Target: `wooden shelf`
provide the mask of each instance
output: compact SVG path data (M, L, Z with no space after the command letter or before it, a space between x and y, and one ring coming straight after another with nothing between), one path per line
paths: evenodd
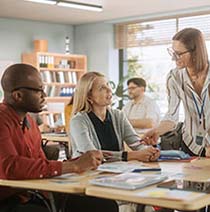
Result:
M50 83L44 82L42 83L45 85L58 86L67 87L67 86L71 87L75 87L77 85L72 83L68 83L54 82Z
M62 102L66 104L68 102L69 102L72 97L70 96L62 96L58 97L46 97L47 102L51 103L55 102L56 103L60 102L61 104Z
M50 71L61 72L59 71L66 72L84 72L84 69L75 69L61 68L47 68L39 67L39 70L42 71Z
M40 52L34 52L30 53L22 53L22 62L28 64L32 65L37 68L40 72L43 82L45 86L45 91L47 95L46 100L49 105L49 108L51 108L51 111L43 111L40 115L42 116L44 123L51 125L49 126L55 126L60 120L58 119L64 119L62 112L60 112L60 116L58 117L56 111L58 106L52 106L52 104L61 103L63 108L59 108L59 110L64 112L64 105L68 104L74 91L76 85L78 81L81 77L87 70L87 57L84 55L62 54L58 53ZM65 120L62 120L63 124L65 123Z

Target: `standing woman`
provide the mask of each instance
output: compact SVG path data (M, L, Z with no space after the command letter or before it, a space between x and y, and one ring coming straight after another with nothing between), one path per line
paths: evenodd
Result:
M115 156L125 161L129 160L150 161L156 160L159 156L159 150L151 146L146 146L139 142L140 139L130 124L123 112L116 109L112 109L109 107L112 102L112 92L108 82L104 75L98 72L89 72L81 77L75 91L73 109L73 117L70 122L70 132L72 147L73 157L77 157L83 152L94 149L114 151ZM123 151L123 140L135 151L127 152Z
M167 79L168 101L168 111L158 127L147 132L145 136L152 144L156 143L159 136L174 129L178 121L180 101L182 101L184 107L185 117L184 124L182 130L182 136L181 149L191 155L195 155L210 156L210 148L208 147L210 144L210 71L206 46L202 33L198 29L192 28L185 28L173 36L172 47L167 50L176 64L176 68L170 71Z

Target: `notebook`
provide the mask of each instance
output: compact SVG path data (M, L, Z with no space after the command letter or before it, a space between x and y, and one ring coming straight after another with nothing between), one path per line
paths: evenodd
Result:
M106 176L100 177L90 180L90 183L94 185L108 187L123 189L128 190L133 190L146 187L147 186L161 182L167 179L167 176L161 175L147 175L136 173L122 173L124 174L120 174L112 176Z

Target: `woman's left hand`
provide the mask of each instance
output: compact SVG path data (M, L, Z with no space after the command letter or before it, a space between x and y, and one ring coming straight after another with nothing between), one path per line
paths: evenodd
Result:
M151 146L148 146L147 148L136 151L134 151L128 152L128 160L136 160L148 162L149 161L156 161L158 158L160 154L160 150Z
M158 157L159 159L160 154L160 150L158 148L154 148L156 149L156 153L155 151L151 157L150 157L149 161L157 161Z
M209 146L204 149L206 150L205 155L206 157L210 157L210 146Z

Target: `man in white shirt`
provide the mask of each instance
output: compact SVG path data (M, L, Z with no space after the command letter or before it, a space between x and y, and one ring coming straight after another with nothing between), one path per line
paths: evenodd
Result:
M152 128L158 124L160 119L160 112L159 108L155 102L155 101L145 95L146 83L144 79L137 77L133 78L132 78L127 81L128 89L128 93L131 100L124 106L123 110L125 113L131 124L134 128L138 134L144 133L146 129Z

